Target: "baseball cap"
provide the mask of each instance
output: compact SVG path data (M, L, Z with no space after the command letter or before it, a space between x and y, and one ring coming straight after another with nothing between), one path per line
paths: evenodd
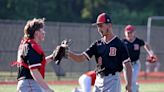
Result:
M135 27L131 25L127 25L124 30L125 31L129 32L133 32L135 28Z
M110 16L105 13L103 13L99 14L99 16L97 18L97 19L96 23L95 23L91 25L95 25L103 23L112 23Z

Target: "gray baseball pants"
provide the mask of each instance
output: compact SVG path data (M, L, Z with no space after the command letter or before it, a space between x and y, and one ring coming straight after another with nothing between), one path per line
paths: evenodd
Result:
M19 80L17 86L17 92L42 92L42 89L36 81L31 79L22 79L24 80Z
M121 84L120 80L119 73L114 74L116 75L109 74L108 76L101 76L97 75L96 78L95 84L93 90L93 92L121 92Z

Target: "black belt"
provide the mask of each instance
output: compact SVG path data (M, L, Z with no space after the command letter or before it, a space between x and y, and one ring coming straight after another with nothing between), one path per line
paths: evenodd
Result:
M97 75L102 77L107 76L111 74L112 76L116 74L116 72L108 73L100 72L102 73L98 73Z
M137 64L137 59L136 61L132 61L131 63L132 65Z

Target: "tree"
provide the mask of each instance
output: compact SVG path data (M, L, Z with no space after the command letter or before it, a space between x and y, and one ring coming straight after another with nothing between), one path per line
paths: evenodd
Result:
M65 22L95 22L97 15L102 12L106 12L110 14L112 18L114 24L136 24L145 25L147 22L147 18L150 16L160 16L164 15L164 11L163 13L162 11L164 8L163 4L164 0L113 0L0 0L0 10L1 8L0 15L0 19L4 19L27 20L28 19L36 17L45 17L48 21Z

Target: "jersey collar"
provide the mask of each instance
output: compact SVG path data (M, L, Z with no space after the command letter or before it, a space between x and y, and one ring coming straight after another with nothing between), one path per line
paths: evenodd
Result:
M116 38L118 36L114 36L112 39L106 42L103 38L101 38L102 42L106 43L107 44L108 44Z
M126 39L128 42L132 43L136 40L136 36L132 41L130 41Z

